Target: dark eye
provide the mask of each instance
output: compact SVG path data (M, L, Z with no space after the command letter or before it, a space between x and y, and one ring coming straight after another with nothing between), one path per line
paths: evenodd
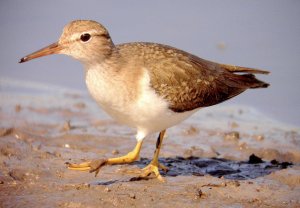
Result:
M81 38L80 36L81 41L86 42L89 40L90 40L91 36L89 33L85 33L81 35Z

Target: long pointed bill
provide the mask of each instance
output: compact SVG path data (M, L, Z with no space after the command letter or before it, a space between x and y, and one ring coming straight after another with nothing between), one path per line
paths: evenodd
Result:
M62 47L56 42L57 43L50 44L50 45L39 50L24 57L20 59L19 63L21 63L37 58L44 56L45 56L53 54L57 54L61 51Z

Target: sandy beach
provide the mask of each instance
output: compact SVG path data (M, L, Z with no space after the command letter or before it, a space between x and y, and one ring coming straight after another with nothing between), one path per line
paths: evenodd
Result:
M160 161L169 168L169 173L162 173L167 182L163 183L155 179L136 180L138 169L144 167L152 157L157 135L153 135L146 139L142 149L140 160L132 164L103 167L97 177L92 173L68 170L64 162L79 162L84 160L123 155L135 147L134 130L117 123L104 114L85 92L44 85L37 83L23 82L7 79L1 79L0 138L0 207L155 207L300 207L300 135L299 128L287 125L270 119L254 109L246 106L233 106L221 105L201 110L185 122L168 130L161 152Z

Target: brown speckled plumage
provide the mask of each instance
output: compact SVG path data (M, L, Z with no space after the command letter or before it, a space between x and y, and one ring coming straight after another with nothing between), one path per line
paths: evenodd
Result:
M233 97L241 93L249 88L254 88L267 87L268 84L258 80L251 73L269 73L266 71L216 63L205 60L183 51L169 46L152 43L130 43L126 44L117 45L117 49L123 59L129 58L135 60L135 67L133 64L132 68L140 69L144 67L148 69L149 74L151 78L151 86L155 89L156 93L168 100L169 108L176 112L182 112L192 110L196 108L209 106L217 104ZM236 74L236 72L246 72L246 74Z

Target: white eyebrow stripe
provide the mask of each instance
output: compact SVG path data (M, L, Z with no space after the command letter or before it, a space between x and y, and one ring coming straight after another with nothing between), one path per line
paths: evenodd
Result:
M88 30L90 31L86 31L79 33L75 33L71 35L70 40L71 41L75 41L81 38L80 37L80 36L85 33L88 33L92 36L98 33L97 32L96 30Z

